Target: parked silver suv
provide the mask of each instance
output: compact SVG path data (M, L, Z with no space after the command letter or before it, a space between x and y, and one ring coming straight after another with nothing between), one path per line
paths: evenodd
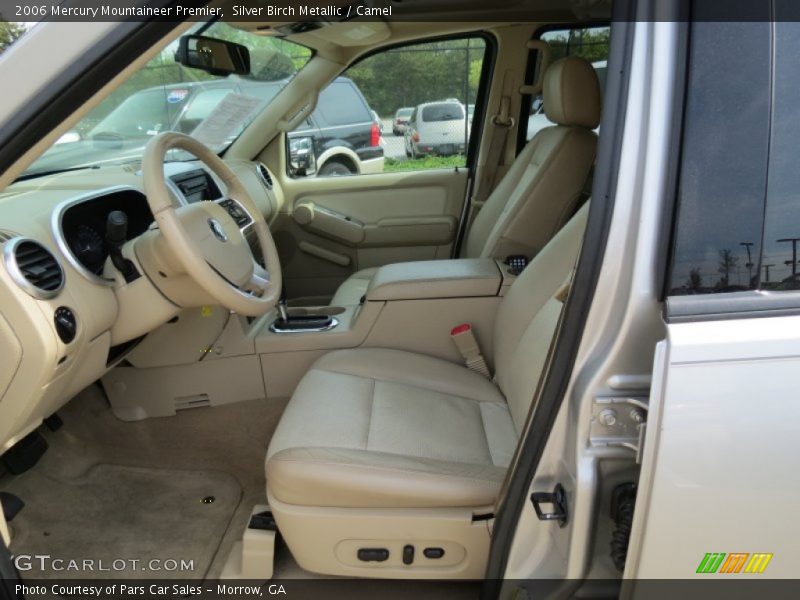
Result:
M415 108L409 120L404 134L406 153L408 157L415 158L431 154L446 156L465 153L469 137L469 125L464 105L456 99L420 104Z

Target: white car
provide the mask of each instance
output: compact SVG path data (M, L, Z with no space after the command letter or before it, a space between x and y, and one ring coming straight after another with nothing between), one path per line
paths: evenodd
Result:
M417 106L410 117L404 133L406 156L412 158L416 158L431 155L447 156L465 153L469 137L469 124L464 105L454 98L443 101L426 103Z

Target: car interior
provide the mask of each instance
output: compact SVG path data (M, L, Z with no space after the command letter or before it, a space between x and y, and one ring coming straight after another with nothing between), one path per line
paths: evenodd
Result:
M311 51L283 89L220 151L201 136L172 131L152 131L141 156L91 166L24 174L34 161L157 55L200 26L183 22L143 51L0 176L0 348L0 439L3 536L13 553L191 559L193 576L236 579L339 577L480 581L487 571L495 514L545 378L583 241L590 200L604 94L593 64L604 57L542 40L542 33L609 26L611 3L556 0L486 3L466 0L461 21L449 19L443 3L403 2L404 19L227 22L242 36L272 37ZM287 137L315 108L321 90L340 75L356 78L364 61L417 44L469 39L485 45L473 76L475 109L462 166L392 169L403 137L384 134L384 172L333 176L298 176ZM540 95L549 124L525 142L530 104ZM35 564L23 577L49 577L53 573ZM383 112L390 130L395 107ZM371 105L376 93L359 84ZM609 562L607 576L620 577Z

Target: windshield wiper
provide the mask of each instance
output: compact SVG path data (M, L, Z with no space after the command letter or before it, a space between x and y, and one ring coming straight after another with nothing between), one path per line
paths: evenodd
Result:
M95 169L100 169L100 165L91 165L87 166L81 166L58 169L47 170L28 173L24 173L15 179L14 182L23 181L35 178L73 171Z

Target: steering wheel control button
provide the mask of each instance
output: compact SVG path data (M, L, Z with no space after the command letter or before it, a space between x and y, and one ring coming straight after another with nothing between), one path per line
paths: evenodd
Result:
M54 315L54 322L57 334L64 344L69 344L74 340L77 330L77 325L75 316L69 308L63 306L56 309Z
M430 547L423 550L423 554L426 558L431 559L439 559L443 557L445 553L444 548L434 547Z
M407 565L411 565L414 560L414 546L409 544L404 546L402 556L402 560L403 564Z
M249 215L239 204L239 203L232 199L226 199L219 202L219 205L224 208L241 229L253 222Z
M390 554L388 549L382 548L362 548L357 551L357 557L360 561L367 562L383 562L388 560Z

